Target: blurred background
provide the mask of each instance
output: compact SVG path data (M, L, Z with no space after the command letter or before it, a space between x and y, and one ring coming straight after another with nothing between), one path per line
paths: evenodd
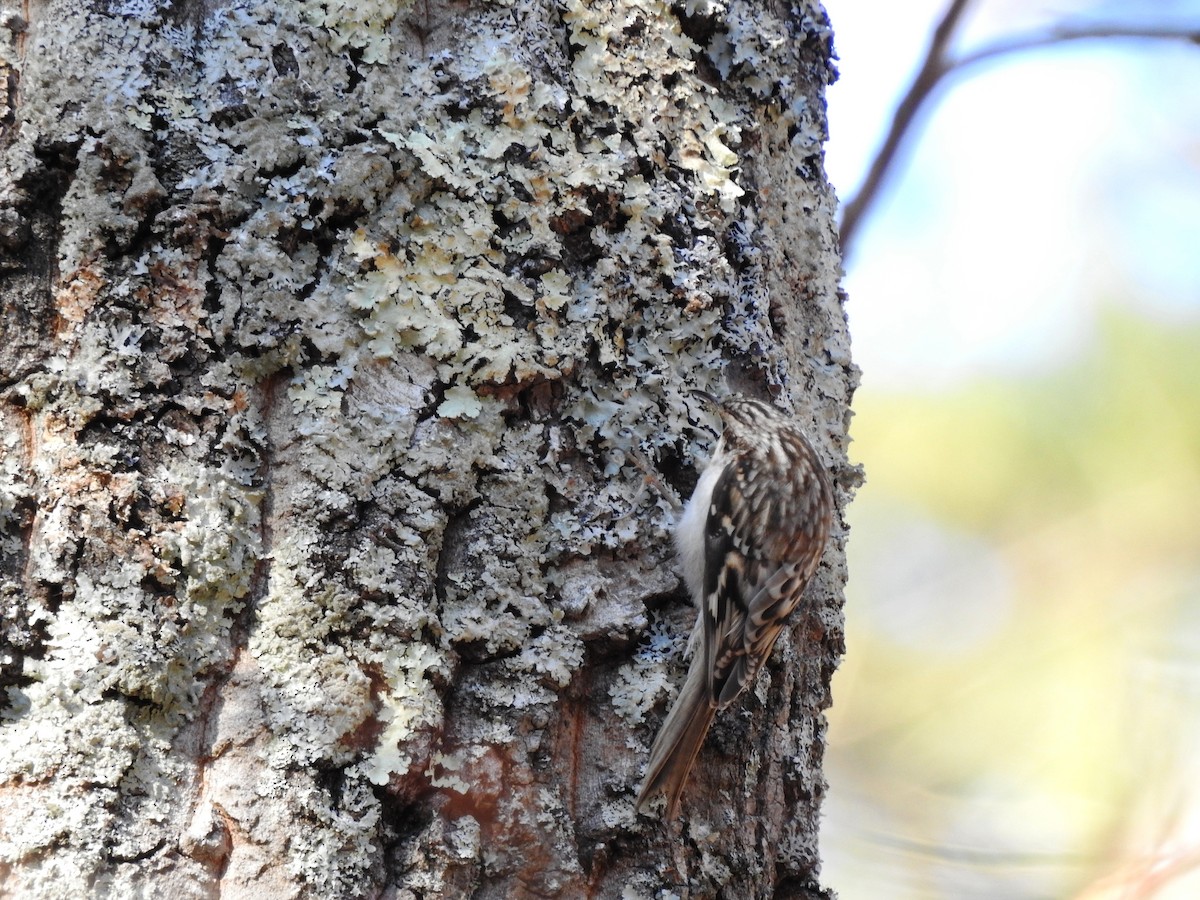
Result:
M835 678L823 839L824 881L844 900L1043 898L1193 900L1200 897L1200 45L1185 41L1108 39L1071 42L997 58L953 77L938 90L854 240L845 277L856 360L863 371L853 428L853 458L866 467L867 481L852 507L847 657ZM829 92L828 174L844 202L853 197L948 0L827 0L842 76ZM1200 1L1110 2L975 0L951 49L957 55L1058 23L1117 22L1200 30Z

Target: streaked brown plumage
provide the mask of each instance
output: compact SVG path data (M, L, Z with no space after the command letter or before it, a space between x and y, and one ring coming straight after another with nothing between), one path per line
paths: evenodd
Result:
M685 579L699 612L691 643L694 655L682 690L656 737L636 807L643 813L654 795L667 794L667 817L676 816L680 796L716 712L732 703L754 680L817 567L827 541L833 509L831 484L817 455L797 425L771 405L736 394L722 401L700 394L715 406L725 426L716 448L676 526L676 542Z

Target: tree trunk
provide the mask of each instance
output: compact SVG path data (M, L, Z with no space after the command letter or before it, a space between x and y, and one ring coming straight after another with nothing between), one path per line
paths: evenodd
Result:
M847 409L855 378L838 288L833 196L821 170L831 33L816 3L499 0L495 3L166 0L33 1L1 19L4 174L0 197L0 601L0 895L22 897L819 897L817 833L828 682L841 650L842 531L768 669L738 708L719 717L684 799L681 828L634 814L633 801L652 736L684 671L683 647L693 616L673 562L670 493L688 493L713 436L689 389L738 390L792 404L847 493L856 476L845 464Z

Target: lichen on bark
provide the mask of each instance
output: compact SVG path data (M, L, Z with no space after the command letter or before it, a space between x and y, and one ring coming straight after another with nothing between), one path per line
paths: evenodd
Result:
M847 490L856 476L845 465L847 407L855 379L839 297L832 196L820 166L831 35L820 8L738 0L671 4L649 0L363 3L117 2L33 4L27 21L4 17L10 112L2 119L0 389L0 651L0 884L21 896L522 896L815 895L822 718L841 641L841 553L832 551L806 613L744 711L720 720L683 842L631 810L655 715L674 681L689 614L670 557L671 503L646 482L650 464L670 491L686 492L712 436L687 389L746 390L793 403Z

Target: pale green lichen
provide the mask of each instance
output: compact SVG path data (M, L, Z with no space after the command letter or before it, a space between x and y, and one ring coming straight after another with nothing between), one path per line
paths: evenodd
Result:
M515 671L533 674L542 682L559 689L566 687L584 660L584 644L568 628L554 624L532 640L510 664Z
M9 149L15 180L26 180L35 145L69 170L58 262L63 350L14 389L45 434L30 473L0 463L0 549L14 548L21 504L40 506L28 570L36 584L74 593L45 619L46 659L26 661L30 683L10 695L3 770L38 785L48 816L0 849L4 862L49 853L44 872L75 886L97 876L104 830L136 796L147 821L170 820L178 787L205 780L171 745L233 655L231 632L246 631L237 675L251 685L258 796L273 812L234 808L251 841L264 820L305 817L287 846L290 875L314 895L343 896L369 882L385 793L400 780L458 791L486 746L516 758L585 661L585 641L633 639L645 625L644 595L673 589L668 575L631 574L630 558L663 555L671 505L648 489L635 457L696 461L711 439L685 387L718 388L731 356L774 388L787 384L753 200L750 143L768 127L790 129L797 168L821 147L822 113L795 86L795 26L746 3L689 3L689 15L711 17L706 47L663 0L567 0L559 17L539 8L302 0L274 5L234 2L194 20L141 1L107 5L105 14L72 8L37 30L22 79L24 121ZM634 725L667 693L666 668L682 651L660 625L608 690L620 718ZM469 690L488 713L453 754L432 749L458 664L495 663ZM461 859L483 859L478 823L466 816L447 839ZM74 577L74 562L110 542L117 549L99 577ZM138 428L140 444L109 423L80 440L95 415L111 409ZM337 766L345 776L338 801L313 782L312 772ZM605 596L601 566L621 566L630 596ZM165 395L183 414L144 424L139 418ZM105 790L82 807L71 796L90 780ZM746 94L707 83L712 70L744 84ZM105 886L134 893L122 873ZM60 496L37 491L73 478Z
M437 408L437 413L444 418L452 419L477 417L483 409L483 404L477 394L467 386L457 385L447 389L444 400Z
M620 667L609 691L614 710L630 727L645 722L646 715L663 697L671 695L673 682L664 663L681 658L686 642L683 637L668 630L664 623L658 622L652 625L645 640L631 660ZM641 749L640 745L634 742L631 731L631 748Z
M464 751L453 754L435 753L431 755L429 766L425 772L432 786L442 788L447 788L461 794L467 794L472 788L471 782L465 780L456 773L464 770L466 764L463 759ZM483 753L482 748L475 747L472 754L477 757Z
M391 55L392 44L388 33L388 26L399 12L413 5L412 0L329 0L301 0L298 4L306 21L328 33L330 37L330 49L336 53L349 47L361 51L364 63L375 64L387 61Z
M442 719L441 699L426 676L430 670L444 668L447 662L444 654L424 644L410 643L377 655L375 662L381 667L385 688L381 696L379 719L385 725L374 755L364 763L364 771L374 784L386 784L392 775L405 775L415 761L407 748L417 730L432 728Z

